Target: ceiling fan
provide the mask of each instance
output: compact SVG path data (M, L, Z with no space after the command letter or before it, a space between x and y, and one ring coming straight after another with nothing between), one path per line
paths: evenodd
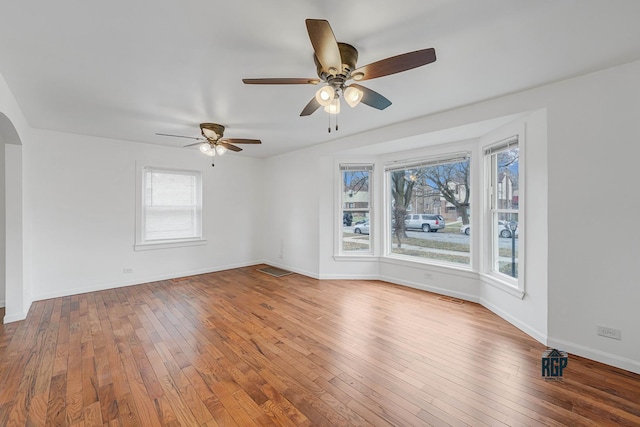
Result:
M309 84L316 85L322 82L327 83L317 91L315 96L303 109L299 116L309 116L322 106L329 114L338 114L340 109L340 95L353 108L361 102L379 110L387 108L392 102L377 92L355 83L347 84L348 80L360 81L373 79L405 71L431 63L436 60L435 50L431 48L419 50L391 57L357 68L358 50L350 44L337 42L330 25L327 20L307 19L306 26L314 51L314 59L317 69L318 78L263 78L243 79L244 84Z
M242 151L242 149L233 144L261 144L261 140L255 139L231 138L223 138L225 127L222 125L214 123L201 123L200 126L202 137L194 137L160 133L155 135L181 138L192 139L198 141L194 143L185 145L184 147L190 147L198 145L201 152L211 157L223 155L229 150L236 152Z

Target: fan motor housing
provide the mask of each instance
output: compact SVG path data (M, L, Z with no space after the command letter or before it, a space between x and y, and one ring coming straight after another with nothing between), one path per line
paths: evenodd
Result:
M223 136L225 128L224 126L219 124L213 123L201 123L200 126L202 135L209 141L213 140L217 140ZM205 130L207 130L215 133L217 136L216 138L212 138L205 133Z
M356 67L358 56L358 52L356 48L350 44L338 42L338 45L341 57L342 65L342 69L340 73L346 77L345 80L349 78L350 74ZM316 65L318 75L322 80L327 81L327 77L332 75L328 71L323 69L314 53L314 61Z

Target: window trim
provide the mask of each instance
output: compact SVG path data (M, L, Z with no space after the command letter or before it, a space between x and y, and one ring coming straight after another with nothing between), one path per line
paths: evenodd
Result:
M161 249L200 245L204 245L208 242L204 236L203 217L204 204L203 201L203 184L202 171L198 170L191 170L172 167L160 166L144 163L136 162L136 198L135 239L134 250L137 251ZM199 226L199 236L188 238L165 239L159 240L146 240L144 234L145 175L149 170L154 171L161 171L179 173L191 175L196 177L197 194L200 213Z
M375 211L374 207L375 191L374 181L375 171L375 162L365 162L361 163L353 162L337 162L336 196L336 204L337 208L336 212L336 228L334 250L334 259L338 260L354 260L366 258L369 259L375 257L375 251L374 247L375 239ZM368 209L370 222L369 247L369 251L345 251L343 248L343 215L344 211L343 172L347 171L369 171L369 195L369 205Z
M525 129L523 124L519 129L512 133L509 137L496 140L481 147L483 155L482 161L484 170L483 178L484 205L482 209L483 236L482 241L484 258L481 263L480 275L483 282L502 290L521 299L526 295L526 264L525 260L526 222L525 214L526 210L526 154ZM504 209L493 208L491 198L491 189L493 182L492 156L506 149L515 143L519 147L519 155L518 190L519 194L517 214L518 212L518 278L513 278L507 275L493 271L493 247L492 242L494 238L492 224L494 212L504 211Z

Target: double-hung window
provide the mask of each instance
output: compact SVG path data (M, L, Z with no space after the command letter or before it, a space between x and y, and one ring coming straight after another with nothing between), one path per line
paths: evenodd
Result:
M520 151L518 137L514 136L493 145L485 149L485 157L488 187L488 226L490 251L489 264L489 271L515 285L519 283L518 279L521 275L519 247L522 223L520 214L522 190Z
M144 166L139 169L139 193L137 215L137 226L136 249L145 249L161 247L168 247L203 242L202 223L202 179L201 172Z
M372 176L373 164L340 164L341 181L340 202L340 212L341 234L339 252L345 254L372 254L371 235L373 227L371 215Z

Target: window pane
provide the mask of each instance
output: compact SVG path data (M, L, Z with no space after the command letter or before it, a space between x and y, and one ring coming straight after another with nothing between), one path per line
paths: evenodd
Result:
M145 201L147 206L192 206L196 204L196 177L192 175L166 172L149 172L147 175L147 196Z
M150 241L195 238L201 237L201 214L200 175L196 172L170 171L146 169L144 175L143 233L142 241Z
M370 233L370 170L355 170L351 167L347 170L342 169L342 222L343 226L342 231L342 252L371 252Z
M145 226L146 240L157 240L198 237L198 231L196 230L197 218L196 207L190 207L182 208L180 207L150 207L146 208Z
M490 236L491 246L491 271L495 273L508 276L514 278L518 278L518 255L519 231L518 212L520 200L519 186L520 182L519 167L519 149L516 141L515 145L507 146L490 154L492 191Z
M519 150L517 146L510 149L495 154L497 164L496 189L496 204L494 207L498 209L518 209L518 196L519 174Z
M387 175L390 188L390 224L392 240L391 245L391 253L429 260L470 265L470 233L461 232L462 226L469 224L470 201L470 161L466 158L449 162L445 160L429 166L390 170Z
M493 214L492 223L493 271L517 278L518 276L518 248L519 226L517 213L510 213L501 212Z

